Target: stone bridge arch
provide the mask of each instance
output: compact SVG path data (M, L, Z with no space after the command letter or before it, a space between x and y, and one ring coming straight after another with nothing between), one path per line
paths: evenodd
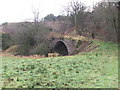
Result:
M57 41L53 48L53 50L63 56L68 55L68 48L64 42L62 41Z
M65 39L57 39L53 40L53 42L52 47L53 51L57 52L64 56L65 55L72 55L72 54L76 49L76 47L75 42L76 44L75 40Z

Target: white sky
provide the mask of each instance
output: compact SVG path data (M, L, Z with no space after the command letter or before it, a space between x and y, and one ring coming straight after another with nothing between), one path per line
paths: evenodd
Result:
M6 22L15 22L26 21L24 20L33 18L33 16L32 9L35 8L39 8L40 16L40 18L42 18L48 14L53 13L54 15L58 15L61 14L61 10L62 11L64 6L65 6L71 1L73 0L0 0L0 24ZM81 0L81 3L82 1L85 5L89 6L98 1L102 1L100 0Z

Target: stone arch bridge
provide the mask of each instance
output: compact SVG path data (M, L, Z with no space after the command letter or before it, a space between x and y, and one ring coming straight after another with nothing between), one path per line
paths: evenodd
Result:
M51 42L51 46L50 47L52 48L50 52L52 52L50 53L56 52L63 56L68 55L72 55L76 53L76 50L78 50L78 46L80 48L79 46L81 46L85 43L87 42L83 40L77 40L69 38L51 38L50 40Z

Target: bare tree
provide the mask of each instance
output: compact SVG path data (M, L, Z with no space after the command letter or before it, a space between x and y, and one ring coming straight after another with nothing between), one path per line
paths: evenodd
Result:
M35 9L32 11L34 15L34 21L35 23L39 22L39 9Z
M120 1L116 4L115 4L118 10L118 29L119 31L120 29ZM118 31L118 43L120 43L120 37L119 39L120 35L120 32Z
M109 0L105 1L107 2L100 2L94 5L92 15L93 21L92 19L93 25L93 31L97 32L94 30L99 30L101 33L102 34L104 35L106 32L106 37L102 37L105 38L107 39L105 40L110 40L115 41L117 40L118 30L117 26L118 22L118 14L117 14L118 12L116 7L115 6L115 2L109 2Z
M67 13L67 18L69 16L68 20L69 18L69 20L75 28L76 30L79 34L80 35L81 35L83 28L84 25L83 24L85 20L85 14L84 10L86 9L85 5L80 1L71 1L65 9ZM80 28L81 28L81 29L80 30ZM78 31L78 29L79 29L79 30Z
M78 21L80 21L78 19L79 15L83 15L83 13L86 8L82 2L78 1L72 1L71 3L70 1L70 6L69 6L71 10L68 11L72 13L69 13L74 16L74 20L75 26L76 27L79 25ZM81 19L82 19L82 18L81 17Z
M109 0L108 0L108 4L111 14L113 24L115 32L115 35L117 39L118 30L117 26L118 22L117 23L116 17L114 13L112 8L114 3L111 4ZM117 12L116 14L118 15Z

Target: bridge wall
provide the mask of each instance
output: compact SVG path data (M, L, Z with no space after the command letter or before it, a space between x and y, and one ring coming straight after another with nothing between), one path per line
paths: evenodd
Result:
M68 50L68 55L71 55L76 49L76 44L75 46L76 42L74 40L66 39L57 39L53 40L52 48L54 48L54 47L58 41L59 41L63 42L66 46Z

